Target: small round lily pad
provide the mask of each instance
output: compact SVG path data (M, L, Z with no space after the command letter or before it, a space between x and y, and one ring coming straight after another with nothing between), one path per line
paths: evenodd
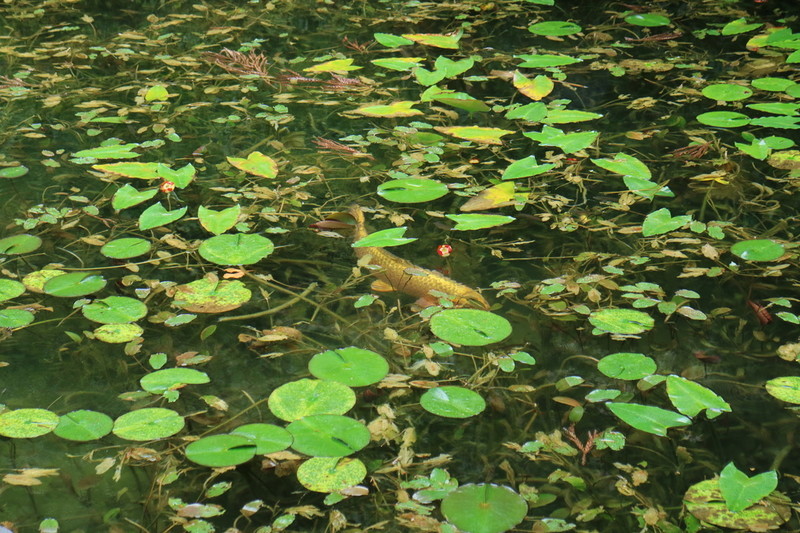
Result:
M735 101L745 99L752 95L753 91L748 87L741 85L729 83L723 83L706 86L702 91L702 94L708 98L719 101Z
M370 439L370 433L366 426L355 419L339 415L322 414L307 416L288 425L286 429L293 436L292 448L298 452L307 455L319 457L340 457L350 455L366 446Z
M785 402L796 404L800 404L800 376L782 376L767 381L765 385L767 392L774 397Z
M274 249L274 245L270 239L256 234L240 234L225 234L212 237L204 241L200 246L198 251L203 258L213 263L221 265L247 265L256 263L271 254Z
M92 332L96 339L108 343L126 343L131 341L142 335L144 331L142 327L136 324L128 323L124 324L105 324L97 328Z
M0 435L13 438L31 438L40 436L52 432L57 426L59 422L59 417L51 411L45 409L31 408L25 408L8 411L0 415Z
M453 524L466 533L501 533L511 530L523 520L527 513L528 506L524 499L509 487L490 484L469 484L461 486L449 493L442 499L441 508L442 512L449 522Z
M65 414L60 417L58 424L54 431L55 435L68 440L83 442L99 439L110 433L113 426L113 420L107 414L89 410L77 410Z
M7 279L0 279L0 301L6 301L17 297L21 295L25 292L26 288L24 284L15 280Z
M0 327L5 328L17 328L25 326L33 322L35 316L29 311L21 309L5 309L0 311Z
M109 241L101 247L100 252L107 257L115 259L126 259L143 255L149 252L152 248L150 241L140 238L130 237L120 238Z
M608 377L625 380L636 380L641 379L656 372L657 368L656 362L651 358L639 353L627 353L623 352L608 355L602 358L598 363L598 370Z
M143 408L122 415L114 421L113 433L123 439L135 441L149 441L169 437L179 432L184 426L185 422L183 417L173 410L164 408Z
M301 464L296 473L299 482L306 488L312 491L326 493L337 492L353 486L361 482L366 476L367 471L364 463L357 459L346 457L313 457Z
M457 386L442 386L427 390L420 398L420 404L427 411L437 415L449 418L467 418L481 413L486 408L486 402L479 394L469 389Z
M40 247L43 241L39 237L27 234L21 234L7 237L0 239L0 255L16 255L28 253L34 251Z
M285 429L273 424L257 423L240 426L230 432L233 435L239 435L245 437L251 441L256 447L255 453L259 455L268 454L284 450L292 444L293 438L291 434Z
M188 384L203 384L211 382L209 376L204 372L190 368L168 368L154 371L144 376L140 379L140 384L144 390L153 394L162 394L169 390L181 388Z
M655 323L653 318L649 315L641 311L629 309L623 309L609 308L592 312L589 317L589 321L596 329L596 333L607 333L623 335L635 335L652 329Z
M380 355L372 351L355 347L348 347L323 352L316 354L309 363L309 370L315 377L339 382L353 387L370 385L379 381L388 374L389 366L387 361Z
M214 435L201 438L187 445L185 452L187 458L193 462L204 466L217 467L233 466L247 462L255 456L256 446L245 436L227 434L225 435Z
M104 324L117 324L134 322L144 317L147 312L147 306L139 300L133 298L120 296L110 296L105 298L96 300L89 304L85 305L81 308L82 313L87 319Z
M104 288L106 284L106 280L100 275L88 272L73 272L54 277L48 280L43 287L44 292L50 295L60 297L68 297L72 298L89 295L99 291Z
M756 239L754 240L747 240L738 242L731 246L731 253L743 259L751 261L773 261L778 259L784 255L785 249L783 245L770 239Z
M184 285L180 285L175 288L174 305L192 313L220 313L235 309L251 299L252 293L240 280L219 280L214 277L207 277Z
M504 318L488 311L473 309L448 309L435 314L431 317L430 324L431 331L438 337L447 342L463 345L474 346L481 346L501 341L510 335L512 331L510 323Z
M318 414L333 414L340 415L345 413L355 405L355 392L349 387L339 382L323 380L301 379L283 384L272 392L268 399L268 405L273 414L284 421L295 421L307 416Z

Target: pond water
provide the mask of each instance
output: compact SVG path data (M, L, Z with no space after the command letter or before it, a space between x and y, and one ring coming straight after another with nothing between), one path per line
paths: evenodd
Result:
M798 530L796 449L800 302L797 246L800 104L800 14L794 1L587 2L560 0L190 2L179 0L17 0L0 4L0 268L0 531L134 532L423 531L464 532Z

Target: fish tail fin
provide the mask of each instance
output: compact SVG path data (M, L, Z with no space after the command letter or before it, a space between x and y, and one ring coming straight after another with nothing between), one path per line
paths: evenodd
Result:
M356 226L365 226L365 218L362 210L358 204L352 204L349 209L349 213L353 218L355 222Z

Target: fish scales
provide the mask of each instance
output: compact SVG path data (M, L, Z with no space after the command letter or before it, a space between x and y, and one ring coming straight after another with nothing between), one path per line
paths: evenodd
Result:
M380 247L355 247L356 257L360 258L370 255L369 264L381 267L373 273L376 278L389 286L394 290L422 299L432 300L431 291L437 291L450 295L453 299L454 305L461 307L471 307L487 309L491 306L482 295L474 289L456 281L436 271L422 268ZM363 212L359 206L353 205L349 211L355 222L354 227L354 236L356 241L369 235L365 225L365 218Z

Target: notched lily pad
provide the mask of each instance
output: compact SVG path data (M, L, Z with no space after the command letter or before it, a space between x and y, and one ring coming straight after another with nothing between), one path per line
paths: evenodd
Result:
M205 240L200 246L198 251L203 258L213 263L221 265L248 265L256 263L271 254L274 250L274 245L271 240L261 235L237 233L231 234L218 235Z
M346 457L313 457L300 465L296 474L299 482L308 490L325 493L337 492L353 486L361 482L366 476L367 471L364 463L357 459Z
M688 511L699 520L722 527L741 530L754 531L764 531L777 529L791 518L790 500L781 494L775 492L769 499L737 512L729 510L720 491L718 479L710 479L692 485L684 495L684 502Z
M504 318L488 311L473 309L447 309L435 314L431 317L430 324L431 331L438 337L450 343L472 346L481 346L501 341L510 335L512 331L511 324Z
M240 280L220 280L215 276L206 276L205 278L186 284L175 287L174 304L183 309L192 313L221 313L235 309L251 299L252 293Z

